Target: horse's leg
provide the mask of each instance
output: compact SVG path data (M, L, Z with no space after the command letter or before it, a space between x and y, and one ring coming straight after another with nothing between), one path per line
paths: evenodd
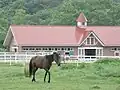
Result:
M32 82L35 81L36 81L35 78L35 74L38 68L34 68L33 71L33 77Z
M47 74L47 70L45 73L44 79L44 83L45 82Z
M48 83L50 83L50 71L48 71L49 77Z
M45 82L47 74L47 72L49 76L48 83L50 83L50 73L49 69L45 69L46 73L45 72L44 82Z

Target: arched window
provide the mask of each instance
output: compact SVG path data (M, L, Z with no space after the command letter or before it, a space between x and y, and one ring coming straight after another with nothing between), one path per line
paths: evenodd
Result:
M120 56L120 52L119 51L115 51L114 54L114 56Z

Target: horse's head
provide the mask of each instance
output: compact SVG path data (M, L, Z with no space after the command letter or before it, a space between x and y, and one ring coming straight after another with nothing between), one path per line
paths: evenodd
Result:
M60 66L60 54L59 54L56 52L53 53L53 58L57 65Z

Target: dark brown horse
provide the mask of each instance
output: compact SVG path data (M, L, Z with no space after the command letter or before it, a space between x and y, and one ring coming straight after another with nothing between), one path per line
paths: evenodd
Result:
M43 69L46 71L45 74L44 78L44 82L45 82L47 74L48 72L49 76L48 83L50 83L50 71L49 70L52 65L52 62L55 61L59 67L60 65L60 55L58 53L54 52L54 53L50 55L40 56L35 56L31 58L29 65L29 74L30 76L33 75L32 82L35 81L36 81L35 78L35 74L38 68Z

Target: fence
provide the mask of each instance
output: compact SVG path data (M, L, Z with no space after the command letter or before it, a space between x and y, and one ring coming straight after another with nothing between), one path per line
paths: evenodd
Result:
M51 54L51 52L16 52L18 53L10 52L0 52L0 62L9 62L11 66L12 61L13 62L18 63L19 62L26 63L24 62L29 62L29 61L31 58L32 57L37 55L42 56ZM120 60L120 57L118 56L82 56L76 55L73 55L69 56L61 56L62 63L77 63L86 62L84 63L91 62L95 62L97 60L104 58L119 58Z
M51 52L15 52L17 53L13 52L0 52L0 62L9 62L11 64L13 62L17 63L18 62L24 62L22 63L27 62L32 58L30 57L32 57L37 55L42 56L51 54Z

